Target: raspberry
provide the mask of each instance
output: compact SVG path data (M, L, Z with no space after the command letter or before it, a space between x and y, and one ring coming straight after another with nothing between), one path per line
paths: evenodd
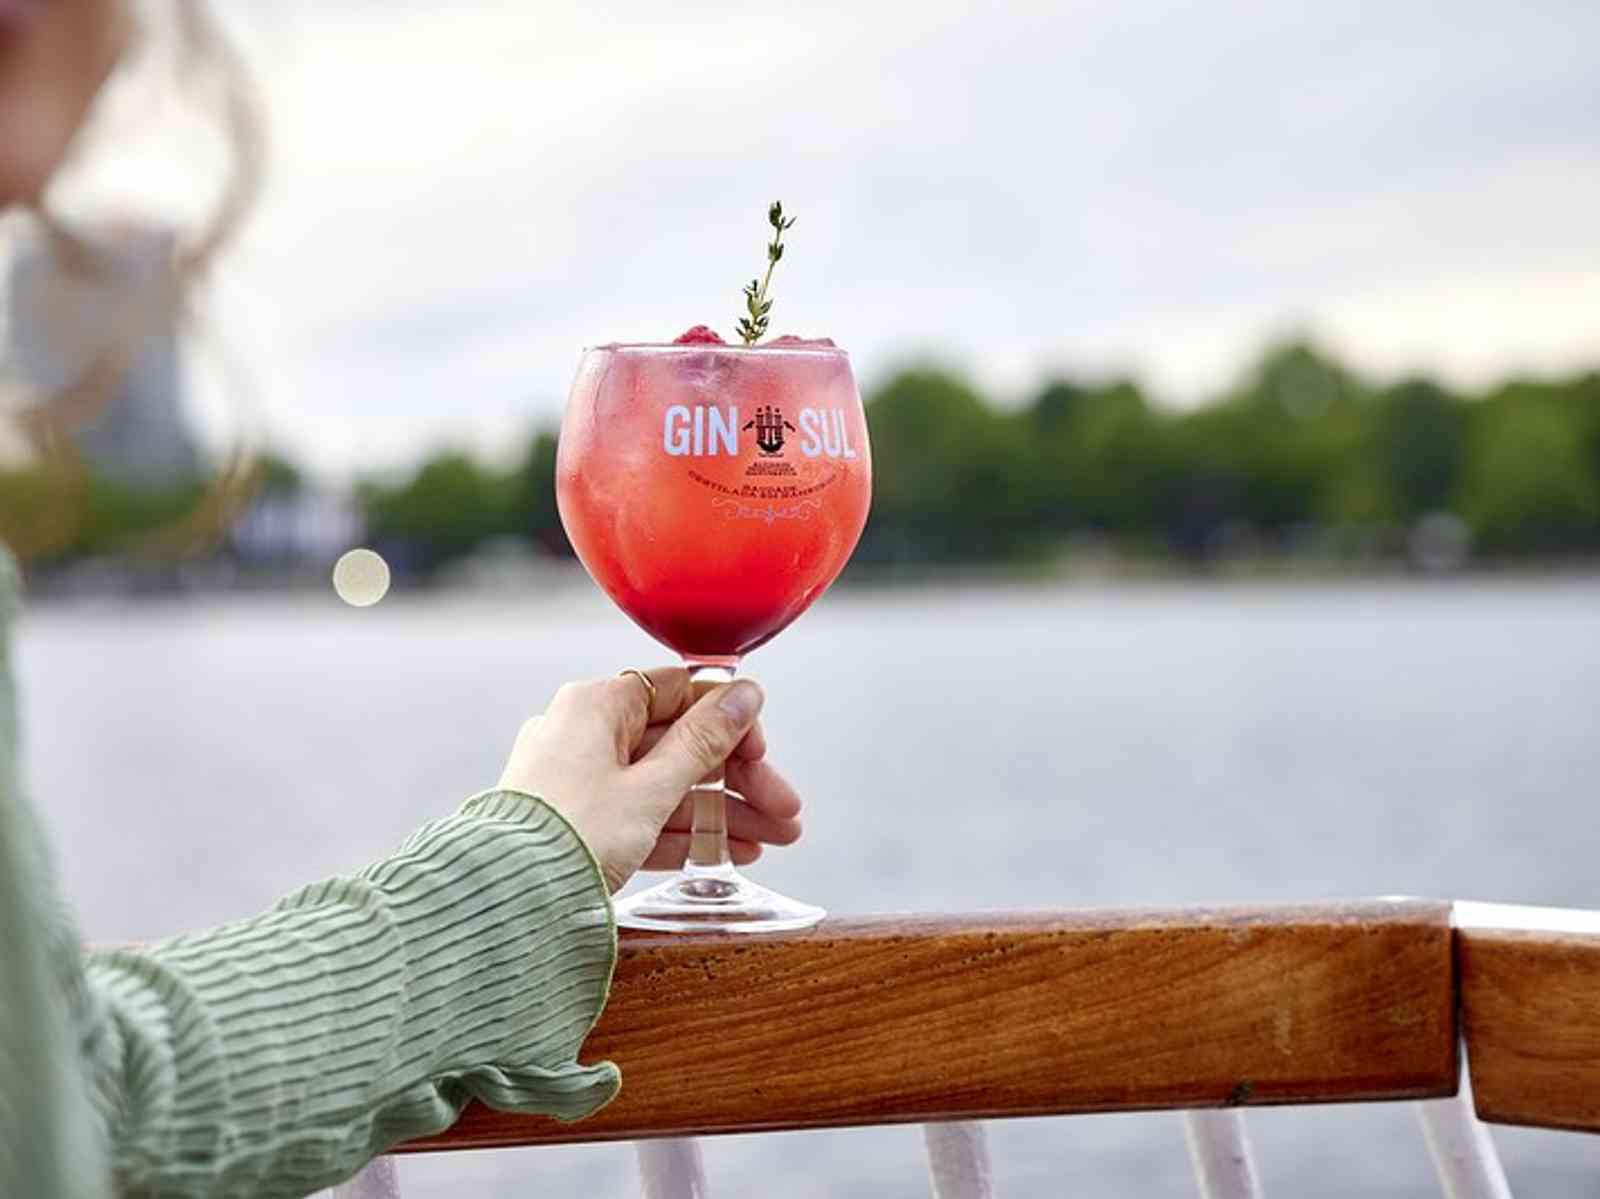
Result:
M694 326L680 335L674 340L673 344L678 345L711 344L725 344L724 339L713 329L703 324Z
M831 338L803 338L793 335L785 335L774 339L766 344L773 346L792 346L837 348Z

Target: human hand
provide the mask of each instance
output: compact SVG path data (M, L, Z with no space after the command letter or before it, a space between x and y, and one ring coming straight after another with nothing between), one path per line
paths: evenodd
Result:
M646 672L655 688L654 696L632 675L560 687L546 712L523 724L499 785L539 795L569 820L597 858L608 886L615 892L639 869L673 869L683 863L690 841L690 786L724 768L728 786L744 795L744 802L728 798L729 851L737 864L757 859L763 844L790 844L800 836L800 799L792 787L765 759L766 740L756 718L764 699L758 685L747 679L716 687L695 700L686 668L662 667Z

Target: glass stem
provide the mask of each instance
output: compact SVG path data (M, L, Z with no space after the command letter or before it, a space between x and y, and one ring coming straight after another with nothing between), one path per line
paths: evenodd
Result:
M718 768L714 777L708 777L691 787L692 805L690 845L684 870L689 875L724 875L732 872L727 829L727 794L724 771ZM696 701L708 691L734 679L738 659L720 659L713 661L687 660L686 664L690 675L692 692Z

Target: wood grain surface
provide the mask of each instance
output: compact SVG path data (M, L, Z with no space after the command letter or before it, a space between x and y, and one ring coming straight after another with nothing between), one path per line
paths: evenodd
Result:
M863 1124L1156 1108L1398 1099L1451 1094L1456 1088L1455 1005L1448 904L1400 901L1253 909L1197 909L951 917L833 919L803 933L762 936L624 934L612 996L581 1057L617 1061L624 1075L621 1096L599 1114L573 1125L470 1108L451 1131L404 1147L418 1150Z
M1463 1027L1476 1110L1487 1121L1600 1132L1600 934L1461 929L1457 934Z

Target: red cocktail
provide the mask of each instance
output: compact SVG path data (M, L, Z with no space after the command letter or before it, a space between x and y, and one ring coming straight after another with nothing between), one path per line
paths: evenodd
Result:
M742 655L769 640L801 614L840 574L865 525L870 501L870 456L865 422L848 355L826 343L789 343L750 348L719 345L611 345L585 351L575 380L560 438L556 489L562 521L581 560L600 587L640 626L679 654L706 684L728 678ZM751 884L735 871L727 856L721 780L698 789L690 860L682 874L619 905L620 922L646 928L713 927L754 931L802 927L823 913Z

